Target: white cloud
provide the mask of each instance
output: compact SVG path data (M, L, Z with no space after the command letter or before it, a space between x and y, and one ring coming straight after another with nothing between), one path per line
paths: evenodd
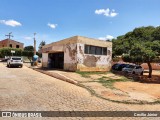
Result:
M32 40L32 37L27 36L23 38L26 40Z
M110 35L106 35L105 37L100 37L97 39L104 40L110 40L114 39L114 37Z
M107 9L103 9L95 10L95 14L100 14L98 15L103 14L105 16L110 17L114 17L118 15L118 13L116 13L114 9L110 10L108 7Z
M53 24L49 23L47 24L50 28L55 29L57 26L57 24Z
M0 20L0 23L3 24L14 27L18 26L22 26L23 25L19 22L14 20Z

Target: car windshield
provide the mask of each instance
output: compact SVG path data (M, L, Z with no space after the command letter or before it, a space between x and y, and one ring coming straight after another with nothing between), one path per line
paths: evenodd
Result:
M12 58L12 60L21 60L21 58Z
M129 64L122 64L122 67L125 67Z
M135 66L134 65L130 65L129 68L134 68Z
M143 68L140 66L136 66L136 70L137 69Z
M134 68L136 66L132 65L127 65L126 68Z

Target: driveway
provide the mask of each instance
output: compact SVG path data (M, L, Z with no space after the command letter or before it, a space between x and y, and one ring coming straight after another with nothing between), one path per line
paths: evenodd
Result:
M121 104L110 102L106 100L101 99L91 95L86 89L77 86L60 80L54 78L38 72L24 66L23 68L7 68L5 63L0 63L0 110L3 111L20 111L24 110L31 111L120 111L141 110L160 110L160 105L131 105ZM104 118L101 119L104 120Z

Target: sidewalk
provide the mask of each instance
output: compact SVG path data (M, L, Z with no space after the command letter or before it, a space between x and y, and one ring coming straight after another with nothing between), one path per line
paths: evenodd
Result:
M67 82L74 84L78 84L78 82L77 81L62 74L62 72L57 70L51 70L43 69L36 67L32 67L33 69L37 71L45 74L53 77Z
M88 90L91 94L103 99L111 101L120 103L133 104L153 104L160 103L160 95L159 91L160 91L159 85L155 84L148 84L136 82L131 79L126 78L122 76L117 75L110 72L101 73L97 72L90 73L86 72L68 72L59 70L43 69L39 67L30 67L33 69L44 74L48 75L53 77L70 83L75 85L80 86Z

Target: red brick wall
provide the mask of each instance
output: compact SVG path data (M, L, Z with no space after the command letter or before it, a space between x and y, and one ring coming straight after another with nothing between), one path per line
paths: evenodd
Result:
M0 41L0 48L5 47L10 47L10 44L12 44L12 48L16 48L16 45L19 45L19 48L23 49L23 45L25 44L12 40L5 39L5 40Z
M0 41L0 48L4 46L5 47L7 47L8 43L8 40L2 40L4 41Z

